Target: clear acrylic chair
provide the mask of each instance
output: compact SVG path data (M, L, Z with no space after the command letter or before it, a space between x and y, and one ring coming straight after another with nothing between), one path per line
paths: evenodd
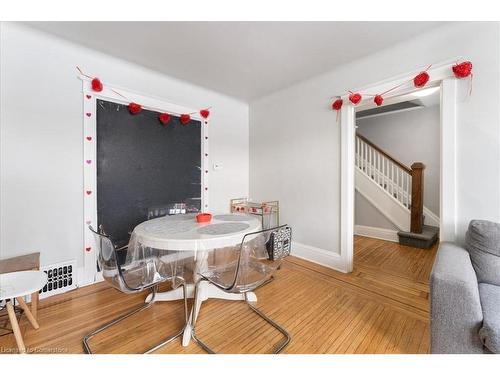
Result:
M89 226L89 230L93 233L98 250L98 264L104 279L118 290L124 293L138 293L150 288L152 298L146 303L131 311L107 323L96 330L86 335L83 339L83 344L87 353L92 354L89 342L91 338L118 323L152 306L160 283L170 280L177 285L182 286L184 299L184 311L185 325L188 322L188 315L186 293L186 284L183 278L176 275L168 269L168 264L162 263L156 251L150 248L136 248L132 252L125 246L117 249L110 237L104 234L101 227L100 233ZM150 353L166 345L182 335L185 326L181 330L145 352ZM124 256L123 252L127 252Z
M197 306L199 295L199 287L201 282L209 282L225 292L243 294L245 302L250 309L285 336L273 352L275 354L281 352L291 340L289 333L277 323L267 316L263 312L252 305L247 296L247 292L252 292L259 287L268 282L280 265L284 257L289 255L291 243L291 228L286 225L251 233L245 235L240 245L231 248L217 249L213 250L216 256L211 257L212 262L207 265L208 269L198 274L199 278L195 286L194 299L194 306ZM194 307L191 322L192 328L191 337L208 353L216 353L205 344L196 334L195 328L198 312Z

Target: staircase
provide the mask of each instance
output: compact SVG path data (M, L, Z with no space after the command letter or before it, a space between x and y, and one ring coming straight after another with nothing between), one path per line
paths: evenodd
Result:
M369 201L400 230L398 234L400 244L421 248L429 248L438 240L439 228L439 218L429 210L423 206L423 197L424 191L423 187L425 164L418 162L413 163L411 168L406 166L360 134L357 133L355 147L355 186L357 191Z

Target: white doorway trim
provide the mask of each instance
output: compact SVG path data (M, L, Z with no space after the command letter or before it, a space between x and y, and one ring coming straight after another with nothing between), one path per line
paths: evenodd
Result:
M457 112L457 79L451 75L451 68L454 63L463 59L457 58L449 61L434 65L428 71L430 79L426 87L433 86L440 86L441 90L440 109L441 113L440 124L440 160L440 241L454 241L457 235L456 168L456 134ZM354 178L355 142L355 114L353 105L347 105L349 96L345 95L342 99L345 103L340 110L341 144L341 182L340 243L341 271L352 272L353 266L354 204L355 182ZM411 80L420 71L413 71L406 74L353 91L360 92L380 93ZM390 96L398 96L416 90L410 85L403 85L400 89L393 91Z

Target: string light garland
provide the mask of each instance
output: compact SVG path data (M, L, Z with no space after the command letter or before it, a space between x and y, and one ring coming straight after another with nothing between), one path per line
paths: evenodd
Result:
M348 91L349 95L348 96L349 102L354 106L358 105L363 100L363 96L368 97L373 97L373 101L377 106L381 106L384 101L384 95L401 87L411 82L417 88L422 88L429 82L430 78L428 71L432 65L429 65L426 69L417 74L413 79L403 82L389 89L382 93L373 95L374 94L367 94L355 93L351 91ZM452 72L456 78L461 79L471 76L471 86L470 93L472 93L472 79L473 75L472 70L472 64L469 60L459 63L458 62L452 66ZM337 95L331 106L333 110L337 111L337 121L339 117L339 112L343 105L342 95Z
M167 124L170 120L172 115L179 117L180 121L183 125L187 125L191 120L191 115L199 114L203 119L207 119L210 115L210 111L211 107L207 107L202 109L197 112L185 113L176 113L172 111L158 113L158 119L162 125ZM137 115L142 111L143 107L141 104L132 101L122 94L114 89L110 88L110 90L121 97L129 102L128 107L129 113L133 115ZM100 79L96 77L92 77L86 74L77 66L76 68L81 75L91 80L91 89L95 92L102 92L104 88L104 85ZM153 108L152 111L156 111Z

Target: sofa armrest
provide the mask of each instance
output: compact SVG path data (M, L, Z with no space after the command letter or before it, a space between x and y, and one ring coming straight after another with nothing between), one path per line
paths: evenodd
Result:
M483 347L478 334L483 319L480 301L477 278L467 251L454 243L444 242L440 245L430 277L431 311L431 353L483 353Z

